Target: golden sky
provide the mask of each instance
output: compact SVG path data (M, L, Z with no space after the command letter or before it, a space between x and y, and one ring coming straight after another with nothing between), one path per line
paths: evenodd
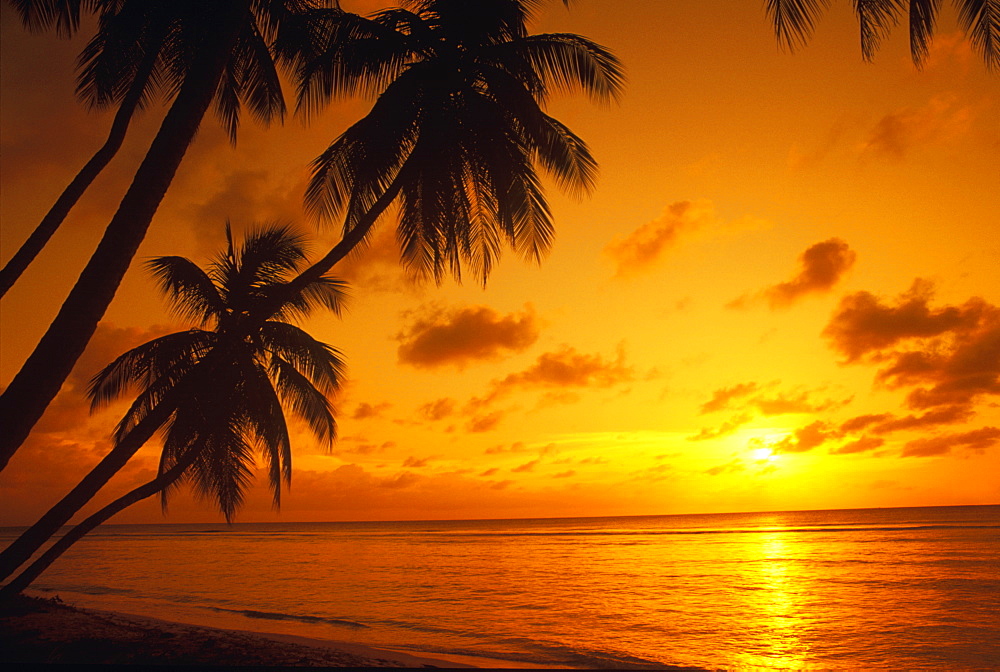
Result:
M601 109L576 96L555 100L550 111L589 142L602 167L596 192L581 201L548 190L558 229L554 249L539 267L507 255L484 289L474 282L417 285L400 272L389 221L372 247L341 270L354 286L347 316L316 318L307 329L346 353L351 380L337 403L340 439L328 454L303 432L296 437L292 488L275 514L262 479L238 521L544 517L996 503L1000 500L1000 228L1000 77L989 73L960 32L947 2L924 69L910 62L905 30L896 30L870 65L863 62L849 2L835 3L808 46L793 55L779 50L759 0L579 2L568 10L556 1L544 5L533 32L578 32L614 50L627 66L629 81L622 104ZM223 222L293 221L317 233L300 206L309 163L342 129L365 113L369 100L338 103L308 125L295 116L271 130L245 124L234 149L214 118L206 118L138 255L182 254L203 262L223 244ZM69 41L24 33L6 2L2 13L2 257L5 262L108 131L110 115L89 113L73 98L75 57L88 35ZM0 524L29 524L70 488L108 448L108 434L122 406L89 416L83 393L89 376L127 348L186 325L172 319L140 265L135 263L90 347L36 431L0 477ZM123 150L1 307L0 383L7 384L48 324L109 220L164 111L157 106L136 123ZM152 477L157 448L150 445L109 487L108 498ZM172 503L168 522L220 520L213 509L182 492ZM117 522L161 522L159 504L150 500L118 516ZM318 231L317 251L337 240L333 228ZM345 9L364 12L388 5L343 1Z

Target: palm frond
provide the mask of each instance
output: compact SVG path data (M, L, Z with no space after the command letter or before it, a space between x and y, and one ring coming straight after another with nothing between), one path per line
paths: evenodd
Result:
M855 12L859 22L862 56L867 61L872 61L882 41L897 24L904 9L903 4L904 0L854 0ZM911 0L911 7L915 4L924 0Z
M940 4L939 0L909 0L909 25L911 56L915 65L919 68L928 54L930 42L933 35Z
M601 103L617 102L623 93L626 78L623 65L615 55L603 46L576 34L540 34L528 36L516 42L507 43L496 47L498 64L504 64L507 53L516 50L517 54L527 60L548 86L564 92L582 91L595 101Z
M1000 68L1000 0L954 0L959 10L959 19L960 23L970 39L975 50L979 52L990 70Z
M814 29L817 18L829 5L829 0L765 0L765 9L772 22L780 44L792 51L806 43L811 36Z
M146 265L160 289L165 294L174 313L180 317L198 320L201 325L220 318L226 312L223 298L207 273L187 258L174 256L165 256L149 260Z

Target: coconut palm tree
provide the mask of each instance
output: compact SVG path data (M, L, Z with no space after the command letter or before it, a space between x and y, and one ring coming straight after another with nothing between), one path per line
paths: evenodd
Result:
M600 103L617 99L625 80L620 62L608 50L576 34L528 34L526 25L537 2L530 0L410 0L402 8L380 12L367 19L347 13L321 26L327 31L311 39L314 54L300 44L278 42L296 65L299 108L311 112L335 95L359 93L378 96L369 114L340 135L313 164L313 175L306 194L307 206L325 220L343 218L343 240L289 287L324 273L368 237L373 225L392 206L399 206L397 234L404 264L440 282L447 272L460 279L464 264L484 283L504 246L537 262L550 247L553 230L540 173L548 174L560 188L579 195L591 189L596 175L596 162L582 139L543 110L552 92L581 90Z
M163 65L162 52L170 23L159 19L167 5L160 3L149 3L144 6L136 4L127 6L145 11L128 11L102 16L102 28L81 55L79 92L91 108L102 109L118 105L107 139L66 187L35 229L0 271L0 297L5 295L49 241L84 192L116 155L122 144L134 114L146 107L155 91ZM63 36L70 37L78 30L80 3L18 0L13 2L25 27L34 32L53 29ZM120 37L123 29L145 37L135 41L134 49L124 51L130 59L106 58L117 53L101 44L109 37ZM122 82L131 82L126 88Z
M212 102L232 138L236 135L242 104L263 122L282 117L285 109L271 46L276 35L298 14L330 4L323 0L175 0L153 3L142 0L17 0L20 5L32 4L40 9L35 23L55 22L57 26L71 26L81 7L100 11L100 31L84 53L84 82L105 81L93 94L115 100L117 91L127 90L133 93L140 82L143 57L155 53L155 36L164 34L149 82L172 96L172 103L146 155L96 249L48 330L0 398L0 424L6 429L0 437L0 471L29 434L84 349L114 295L202 119ZM136 33L110 28L130 11L132 16L150 20L122 24L156 26ZM112 81L100 80L107 74Z
M911 57L919 68L926 58L941 6L940 0L852 0L859 23L862 54L865 60L871 61L883 40L891 30L905 18L909 27ZM952 0L957 10L960 24L989 70L1000 67L1000 0ZM778 39L786 46L793 49L804 44L811 35L816 21L821 13L829 6L829 0L766 0L766 10L773 23Z
M276 506L280 503L280 484L291 480L290 442L283 412L283 404L304 420L315 435L329 444L336 429L327 394L336 390L344 373L340 353L285 320L301 317L320 307L339 312L344 284L325 276L292 294L282 291L282 305L268 321L251 318L258 303L269 300L305 262L303 239L287 227L273 226L252 231L241 245L234 244L227 225L228 248L205 271L182 257L159 257L147 264L179 315L196 320L198 327L152 340L120 356L93 379L89 392L95 409L137 387L140 391L114 432L114 448L78 486L0 554L0 580L9 576L77 512L159 430L165 435L156 490L183 477L190 480L202 495L213 497L228 521L243 502L244 492L252 479L253 450L259 448L265 459Z

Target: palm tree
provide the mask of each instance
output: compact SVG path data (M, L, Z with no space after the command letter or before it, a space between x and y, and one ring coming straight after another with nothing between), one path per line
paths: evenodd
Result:
M289 19L328 4L322 0L175 0L153 3L142 0L91 0L82 6L100 11L101 29L84 54L86 82L108 75L112 81L101 80L114 92L124 90L135 93L142 78L143 55L159 54L148 79L173 96L173 102L97 248L46 333L0 398L0 424L6 429L0 437L0 471L29 434L84 349L114 295L206 111L213 102L231 138L235 138L243 103L263 122L282 117L285 109L275 63L270 46L286 24L301 25ZM17 0L20 5L32 4L40 8L36 22L55 21L58 26L72 26L73 11L59 13L56 9L69 7L78 15L82 0ZM111 30L126 13L133 17L145 17L153 28L135 33ZM164 40L156 53L155 36L162 34ZM148 25L141 21L130 23L122 21L122 25Z
M865 60L871 61L884 38L906 16L909 27L911 56L918 68L926 59L940 9L941 0L853 0L859 23L862 54ZM952 0L958 12L960 24L990 71L1000 66L1000 0ZM778 39L787 47L793 49L805 43L811 35L816 21L821 13L829 6L829 0L766 0L766 10L773 23Z
M528 34L526 27L536 0L411 0L402 8L380 12L369 18L344 13L309 43L319 49L313 54L299 43L278 43L297 66L299 108L311 112L335 95L356 93L378 95L369 114L340 135L313 164L314 173L306 194L307 206L324 219L343 217L343 240L289 287L324 274L367 237L377 221L392 204L399 207L397 234L404 263L439 282L448 271L459 279L465 263L483 284L505 245L530 260L539 260L550 247L553 229L539 171L549 174L560 188L578 194L590 190L596 175L596 163L584 141L543 110L553 91L581 90L600 103L618 99L625 79L621 64L608 50L576 34Z
M167 7L160 3L150 3L144 6L132 5L128 7L147 11L128 11L102 16L102 29L81 56L81 72L78 90L91 108L101 109L118 105L107 139L67 186L27 239L0 271L0 298L5 295L49 241L84 192L114 157L122 145L133 116L149 103L163 67L162 50L170 22L159 20L148 20ZM79 2L17 0L14 4L21 17L22 24L31 31L54 29L63 36L72 36L79 27ZM109 63L108 56L117 55L116 51L103 47L108 37L120 37L122 28L145 37L136 41L130 58ZM129 82L130 86L123 87L122 82Z
M179 315L197 320L200 327L158 338L125 353L100 372L91 383L90 394L95 409L135 387L141 390L115 431L113 450L62 500L0 554L0 580L10 575L67 522L159 430L165 433L156 491L167 492L164 488L182 477L191 480L198 492L214 498L228 521L243 502L245 490L252 479L253 450L257 446L264 455L276 506L280 503L280 483L291 479L290 441L281 404L306 421L313 433L328 444L335 435L335 424L327 394L336 390L344 373L340 353L284 320L306 316L319 306L339 313L344 284L325 276L292 294L282 291L282 304L271 320L261 321L251 318L258 304L269 301L306 259L302 239L286 227L274 226L252 231L241 246L234 244L227 225L228 249L205 271L182 257L159 257L147 264Z

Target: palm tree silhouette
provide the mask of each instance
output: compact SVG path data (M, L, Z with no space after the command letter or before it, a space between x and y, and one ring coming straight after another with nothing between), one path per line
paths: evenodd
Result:
M137 0L15 0L30 27L54 25L65 31L75 29L81 7L99 11L100 25L97 35L83 52L82 91L97 103L121 100L122 123L131 116L127 105L139 105L156 91L164 91L174 99L146 155L96 249L46 333L0 398L0 424L6 429L0 439L0 471L24 441L80 356L116 291L168 187L209 106L213 103L230 136L234 140L243 104L264 123L283 116L285 108L271 46L277 35L289 26L309 26L291 18L327 5L323 0L179 0L153 3Z
M859 23L862 54L865 60L871 61L884 38L905 16L909 28L911 57L919 68L926 59L940 9L940 0L853 0ZM1000 0L952 0L958 12L959 23L990 70L1000 67ZM766 0L766 10L773 23L778 38L786 46L793 49L804 44L810 37L818 17L829 5L829 0Z
M94 377L89 392L95 409L137 386L140 391L116 429L113 449L72 491L0 554L0 580L15 571L88 501L157 431L165 431L158 478L125 496L83 523L83 527L5 588L6 592L19 591L78 537L138 498L161 492L181 479L189 479L200 494L213 498L229 521L242 503L246 489L253 477L253 452L256 447L263 454L276 506L280 505L280 486L291 479L290 441L282 406L300 416L319 439L329 444L336 434L333 410L327 395L337 390L344 372L340 353L285 320L303 317L319 307L339 312L344 284L326 276L291 294L282 290L282 304L271 319L262 322L252 317L258 304L271 299L306 260L303 239L287 227L271 226L250 231L241 246L234 243L227 224L228 248L205 271L183 257L154 258L148 265L179 316L195 319L200 327L154 339L123 354Z
M448 271L460 279L464 262L484 284L504 245L530 260L540 260L550 246L553 228L538 168L551 176L559 187L577 195L591 189L598 167L585 142L543 109L553 91L581 90L600 103L617 99L625 78L619 60L606 49L577 34L528 34L526 27L534 3L527 0L483 0L474 4L457 0L419 0L406 4L410 9L385 10L368 19L346 13L327 25L328 32L311 42L320 49L315 54L296 44L288 56L297 64L299 109L312 110L336 94L357 93L378 95L370 113L339 136L313 164L313 176L306 193L306 206L326 220L343 216L343 240L302 276L302 282L324 273L365 239L378 219L394 203L399 209L397 233L404 263L439 282Z

